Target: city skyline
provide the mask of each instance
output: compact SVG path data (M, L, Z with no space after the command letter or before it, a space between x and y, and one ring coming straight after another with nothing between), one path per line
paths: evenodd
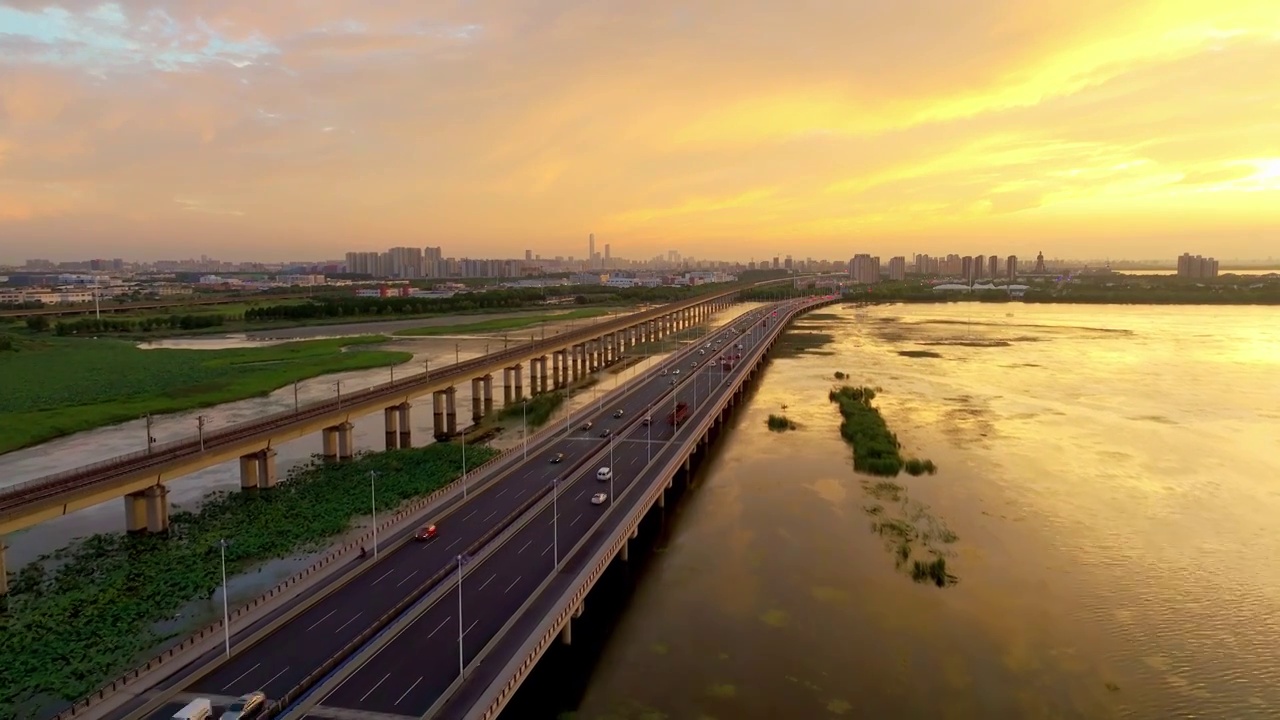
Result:
M1112 3L1053 0L1027 5L998 0L851 3L823 9L749 1L688 8L669 0L640 4L578 4L521 0L487 6L458 0L420 6L338 1L308 10L262 3L125 0L63 10L44 0L0 0L0 238L0 263L35 258L226 256L273 262L403 246L465 248L472 257L583 256L590 232L602 257L644 259L676 249L687 256L744 261L788 254L840 259L862 252L885 257L981 246L1024 256L1174 258L1189 250L1223 259L1267 258L1280 243L1280 159L1269 123L1280 95L1267 69L1280 65L1280 18L1265 0Z

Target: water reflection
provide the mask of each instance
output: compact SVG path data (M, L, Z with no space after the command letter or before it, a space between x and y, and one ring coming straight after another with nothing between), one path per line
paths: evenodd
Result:
M1177 308L966 305L842 308L807 329L837 335L829 356L810 352L775 360L703 471L701 483L674 513L669 542L651 561L595 666L577 717L798 717L1275 717L1280 636L1280 545L1271 528L1280 511L1279 415L1280 331L1269 308ZM931 458L942 468L936 476L898 480L959 536L948 564L962 581L948 590L910 582L868 528L867 502L826 395L839 369L854 383L882 387L878 404L910 454ZM785 403L799 431L769 433L764 420ZM942 357L903 358L898 351L928 348Z

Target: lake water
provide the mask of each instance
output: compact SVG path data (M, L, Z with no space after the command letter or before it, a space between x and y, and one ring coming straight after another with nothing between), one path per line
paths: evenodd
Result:
M1280 313L1271 308L1205 307L1168 308L968 303L836 309L798 325L797 332L831 333L834 342L796 357L776 358L659 537L657 552L627 579L626 610L601 630L603 647L580 641L576 666L589 676L579 697L570 684L538 717L576 708L577 718L1275 718L1280 711L1280 435ZM914 524L953 531L956 542L938 544L958 582L947 589L913 582L871 526L868 505L901 510L900 504L870 497L839 434L839 414L826 398L836 370L883 391L876 401L909 454L934 460L941 469L935 476L897 478ZM783 407L800 428L780 435L766 430L765 419ZM902 357L905 349L939 356Z

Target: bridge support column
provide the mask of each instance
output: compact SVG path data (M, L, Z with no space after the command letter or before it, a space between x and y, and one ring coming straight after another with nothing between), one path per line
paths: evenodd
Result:
M493 411L494 404L493 395L493 378L492 374L486 374L483 378L483 412L485 416L490 415Z
M0 597L6 596L9 593L7 565L5 555L6 547L3 536L0 536Z
M531 397L538 395L540 393L539 386L539 370L538 372L539 359L535 357L529 359L529 385Z
M432 393L433 413L433 430L435 439L440 440L447 437L447 429L445 423L445 391L439 390Z
M327 427L322 429L322 455L325 460L330 461L335 461L339 459L338 434L336 427ZM256 487L256 477L253 485Z
M168 493L167 487L163 485L150 486L143 492L146 505L147 531L152 534L165 533L169 530L169 505L167 497Z
M479 422L484 417L483 408L483 378L473 378L471 382L472 406L472 419L473 423Z
M453 436L457 431L456 387L451 386L445 390L446 410L446 431L449 436Z
M515 401L523 400L523 370L522 365L516 365L511 369L513 370L514 384L514 388L513 392Z
M620 550L619 557L622 562L629 562L629 540L624 542Z
M278 481L277 464L276 459L278 452L272 448L267 448L257 454L257 458L259 466L258 471L258 487L261 489L269 489L274 488Z
M513 369L509 367L503 369L504 408L513 402Z
M412 448L411 403L406 400L397 406L398 416L398 428L399 432L398 447L402 449Z
M355 450L354 425L349 422L344 422L336 426L337 434L338 453L339 459L350 459L354 457Z
M398 427L399 411L397 407L389 407L384 409L385 450L392 450L397 449L399 438L399 431Z
M573 622L570 618L566 622L560 633L560 639L563 645L572 645L572 626Z
M657 506L660 508L666 508L666 493L665 488L659 495L657 501Z
M539 382L540 392L545 393L549 391L548 382L548 357L544 355L538 359Z
M256 453L245 455L239 458L240 478L241 491L256 490L259 484L259 476L260 464ZM130 512L128 505L131 496L126 496L126 514Z
M126 494L123 499L125 512L126 532L133 534L144 533L147 529L146 499L143 491ZM256 463L254 467L255 483L256 488Z
M552 355L552 366L553 388L557 390L563 388L566 384L564 376L565 366L567 359L566 351L562 350L555 350Z

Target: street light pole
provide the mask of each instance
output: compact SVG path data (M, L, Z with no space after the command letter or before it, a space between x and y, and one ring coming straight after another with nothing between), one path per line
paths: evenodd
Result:
M229 612L228 587L226 569L226 548L229 542L224 538L219 541L221 560L221 568L223 591L224 621L224 645L226 657L230 657L229 620Z
M522 435L523 459L527 461L527 452L528 448L527 441L528 430L527 423L527 400L522 399Z
M467 499L467 478L465 433L466 429L464 426L461 435L462 463L462 478L464 499Z
M376 508L376 494L375 485L376 471L370 471L371 510L372 522L372 529L373 551L376 562L378 555L377 521Z
M152 416L148 413L145 417L147 442L146 451L149 455L152 451L152 447L155 442L155 439L152 433Z
M553 479L553 545L554 563L557 570L559 566L558 553L558 491L559 479Z
M337 406L340 411L341 407L341 381L335 381L334 386L336 390L337 398Z
M293 383L294 405L295 414L299 412L299 382L295 380Z
M203 432L205 424L205 416L201 415L197 417L198 427L198 433L201 453L205 450Z
M455 342L455 365L460 364L460 344Z
M610 438L609 447L610 469L610 507L612 507L614 502L614 478L616 474L613 469L614 462L613 455L614 439L615 435L611 433Z
M459 576L458 581L459 647L459 670L460 678L462 678L465 670L463 647L463 642L465 633L463 621L463 570L464 562L463 557L460 553L457 558Z

